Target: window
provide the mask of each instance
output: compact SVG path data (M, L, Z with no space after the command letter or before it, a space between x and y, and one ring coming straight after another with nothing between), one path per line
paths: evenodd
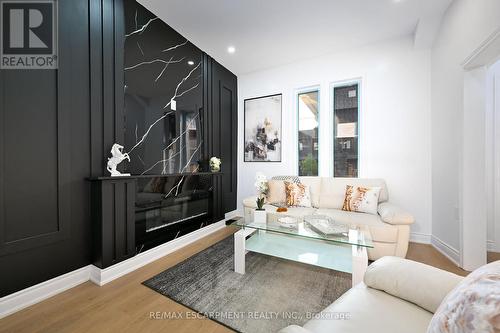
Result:
M318 176L318 151L319 117L319 90L300 93L298 95L298 164L299 176Z
M359 102L359 84L353 84L333 87L334 121L334 177L358 177L358 124Z

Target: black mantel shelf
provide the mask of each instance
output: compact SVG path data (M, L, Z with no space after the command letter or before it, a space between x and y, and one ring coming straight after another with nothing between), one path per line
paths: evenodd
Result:
M141 175L121 176L117 176L113 177L109 176L93 177L85 178L89 181L93 181L114 180L120 180L144 178L167 177L175 177L185 176L208 175L223 175L223 172L191 172L189 173L177 173L157 175Z

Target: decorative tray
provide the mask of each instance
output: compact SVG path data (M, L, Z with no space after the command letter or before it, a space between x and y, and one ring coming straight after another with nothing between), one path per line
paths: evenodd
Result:
M349 231L349 227L347 225L339 223L332 221L330 217L324 216L309 216L304 218L304 221L315 231L325 235L337 235L346 233Z

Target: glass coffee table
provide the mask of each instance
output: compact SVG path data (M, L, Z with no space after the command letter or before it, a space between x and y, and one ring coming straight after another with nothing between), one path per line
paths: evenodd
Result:
M257 223L248 218L241 218L232 224L240 228L234 235L234 271L240 274L245 274L245 256L248 251L255 252L348 273L352 273L352 286L362 282L368 263L367 248L373 248L373 244L369 230L366 226L348 226L343 234L324 234L312 226L308 221L309 216L301 218L294 217L298 222L290 226L284 226L277 222L278 218L289 217L280 213L268 213L267 223Z

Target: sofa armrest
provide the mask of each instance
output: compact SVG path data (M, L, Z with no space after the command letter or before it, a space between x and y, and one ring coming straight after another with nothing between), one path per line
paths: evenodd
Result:
M247 198L246 197L243 201L243 204L244 208L257 208L257 202L256 204L257 196L252 196Z
M463 278L455 274L421 263L397 257L391 257L387 256L377 260L368 267L364 277L364 283L371 288L381 290L393 296L406 300L434 313L444 298Z
M290 325L280 330L278 333L312 333L300 326L294 325Z
M404 210L398 206L387 202L385 202L378 205L378 212L381 217L382 221L394 225L409 225L414 223L415 221L414 217L409 213Z

